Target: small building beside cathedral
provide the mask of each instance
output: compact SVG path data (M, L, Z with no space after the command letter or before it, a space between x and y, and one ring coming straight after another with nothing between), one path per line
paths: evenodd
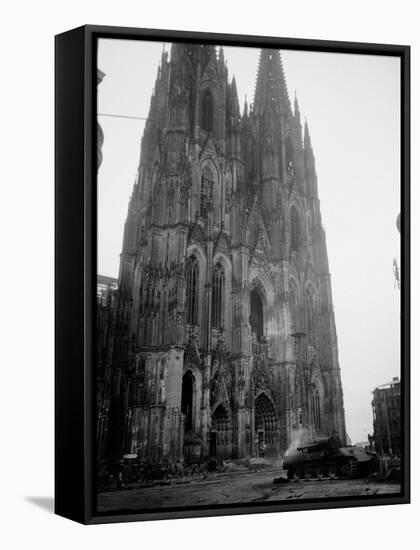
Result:
M401 383L398 377L393 377L392 382L376 387L373 393L372 403L373 421L373 435L369 437L377 453L381 455L401 456Z
M112 293L113 314L108 316L111 299L102 301L102 319L109 319L106 339L101 339L101 367L109 384L101 389L106 397L106 433L102 429L99 456L120 457L125 453L135 454L145 462L246 458L280 459L293 441L334 433L346 442L345 416L325 232L322 224L313 149L307 123L302 126L297 98L291 106L279 50L261 50L253 104L240 110L235 79L230 80L222 48L176 43L162 55L143 136L138 172L129 203L117 287Z

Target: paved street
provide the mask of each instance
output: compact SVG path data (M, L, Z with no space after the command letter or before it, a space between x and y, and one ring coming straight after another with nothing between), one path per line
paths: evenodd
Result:
M261 502L314 498L351 496L378 495L396 493L400 491L400 483L392 482L383 483L373 482L367 482L363 479L347 480L333 480L329 479L291 482L273 486L273 478L280 476L279 472L266 471L261 473L221 474L212 480L200 481L193 481L189 483L141 488L136 488L100 493L98 497L98 511L103 512L121 509L128 510L138 510L144 508L151 508L223 504Z

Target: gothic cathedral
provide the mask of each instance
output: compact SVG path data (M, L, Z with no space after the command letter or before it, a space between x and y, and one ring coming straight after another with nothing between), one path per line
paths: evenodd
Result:
M223 51L212 46L175 43L162 57L141 144L140 162L126 218L112 332L108 352L110 384L107 454L134 453L147 462L164 460L171 463L216 457L226 459L260 457L280 459L298 433L307 438L334 433L346 440L342 390L325 234L321 219L314 156L306 122L303 132L297 98L291 107L279 51L264 49L260 55L254 103L240 111L235 78L230 81Z

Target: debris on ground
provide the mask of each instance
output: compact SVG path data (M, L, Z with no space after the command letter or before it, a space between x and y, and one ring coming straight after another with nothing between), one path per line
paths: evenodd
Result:
M281 484L288 483L290 482L288 478L286 477L281 476L273 479L273 484Z
M300 493L293 493L287 496L286 499L293 499L291 498L295 499L299 498L305 494L304 492Z
M393 467L386 471L377 472L368 478L369 481L385 482L388 481L400 481L401 479L401 468L399 467Z

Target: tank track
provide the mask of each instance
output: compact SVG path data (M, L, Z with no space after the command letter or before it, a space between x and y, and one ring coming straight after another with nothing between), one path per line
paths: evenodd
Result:
M364 472L364 470L356 460L349 460L343 463L335 462L320 464L312 464L302 465L289 469L287 473L287 477L292 480L303 479L320 479L325 478L336 479L354 479L359 477L363 477L369 473L368 471Z

